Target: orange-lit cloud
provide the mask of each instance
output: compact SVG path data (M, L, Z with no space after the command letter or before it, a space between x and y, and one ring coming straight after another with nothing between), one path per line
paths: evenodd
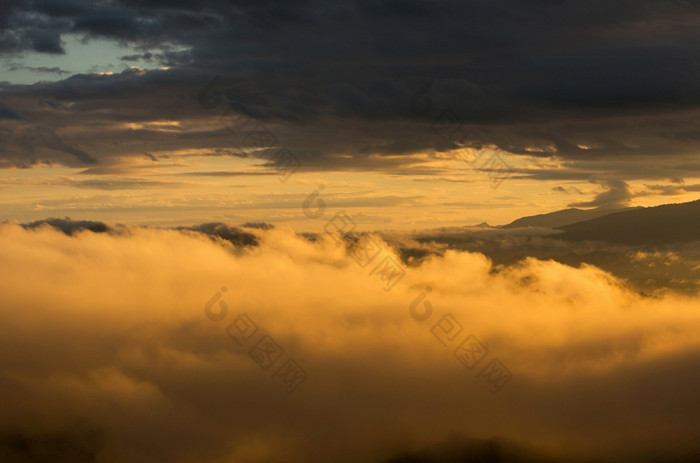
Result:
M1 305L0 310L0 428L30 435L84 428L98 436L90 445L100 461L247 462L278 461L381 461L398 451L414 449L459 435L481 438L496 436L534 445L556 455L648 452L688 437L700 414L695 388L700 354L698 298L670 294L660 298L645 298L624 288L613 276L593 267L572 268L554 262L531 259L497 272L482 254L450 251L403 270L406 274L387 292L373 262L363 267L329 236L312 243L286 230L255 230L261 246L242 249L194 232L123 227L112 233L81 232L71 237L49 228L26 230L10 223L0 226ZM251 345L239 346L226 330L243 313L285 351L276 364L264 371L250 356ZM290 395L275 372L285 359L293 359L309 376ZM454 351L471 334L487 351L481 362L469 370ZM482 371L493 360L499 360L513 376L496 394ZM206 317L205 305L224 285L225 318ZM440 333L448 314L463 328L451 342ZM375 236L379 257L399 258Z

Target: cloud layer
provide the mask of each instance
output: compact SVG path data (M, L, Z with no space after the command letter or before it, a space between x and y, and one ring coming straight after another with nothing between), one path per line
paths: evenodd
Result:
M260 246L243 247L193 231L121 227L105 233L72 230L72 236L44 225L29 230L13 224L0 225L0 294L0 389L5 400L0 405L2 436L16 435L43 446L70 445L87 460L93 454L101 461L248 462L277 461L379 461L460 435L476 438L502 437L562 458L651 455L692 437L700 414L696 393L700 355L698 298L673 294L647 299L627 289L611 275L591 266L573 268L555 262L532 259L496 271L488 259L477 253L449 251L403 268L405 275L389 290L373 267L326 235L311 243L288 230L251 228ZM241 327L243 313L260 328L250 342L266 333L285 351L277 363L265 371L248 352L253 345L240 345L228 334ZM292 359L308 374L291 395L275 371L285 359ZM495 395L493 377L479 373L496 359L513 374ZM479 364L469 370L476 357L453 352L471 334L487 352ZM378 250L378 259L399 257L376 236L359 248ZM17 452L16 440L2 438L3 452ZM452 339L445 332L456 323L464 328Z

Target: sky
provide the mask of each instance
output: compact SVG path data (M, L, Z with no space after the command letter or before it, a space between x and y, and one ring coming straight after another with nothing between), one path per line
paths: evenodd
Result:
M36 1L3 1L0 24L0 188L4 189L0 209L5 220L28 221L52 216L138 224L187 225L209 220L232 222L250 219L314 230L298 205L321 184L328 201L350 210L362 229L420 229L436 222L447 225L504 224L522 216L571 207L647 206L696 199L700 188L698 150L698 3L690 0L592 2L558 1L513 2L391 1L326 2Z
M700 403L697 399L700 361L700 3L696 0L139 0L0 0L0 398L0 461L7 462L340 463L665 463L697 460L700 453ZM527 216L579 209L532 219Z

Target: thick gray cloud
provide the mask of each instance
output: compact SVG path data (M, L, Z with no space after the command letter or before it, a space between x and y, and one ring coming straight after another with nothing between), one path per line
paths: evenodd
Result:
M82 135L90 143L102 143L98 162L109 164L114 156L137 155L125 138L165 149L175 146L210 150L213 155L240 155L240 140L225 139L227 132L221 124L201 133L194 122L216 121L226 107L250 116L274 136L271 146L290 149L308 170L363 169L399 171L408 163L397 158L386 161L371 155L408 155L421 151L447 151L465 143L492 144L509 153L559 157L586 165L588 161L617 159L621 164L639 156L653 159L689 157L700 148L697 111L700 95L697 21L700 16L697 0L661 0L490 2L438 0L430 1L279 2L217 1L68 1L25 0L6 3L0 29L0 53L10 56L23 51L60 53L66 33L113 40L138 48L142 54L122 56L123 61L141 59L171 67L169 71L127 71L110 75L76 75L56 83L3 87L6 100L38 125L52 120L47 108L35 108L36 98L74 105L60 124L77 127L91 121L93 135ZM114 131L114 122L160 120L168 118L192 123L166 139L154 131ZM637 172L625 176L623 168L613 174L623 179L656 177L655 170L642 161ZM603 177L584 167L578 174L564 168L557 175L600 182ZM451 127L433 123L447 109L455 116ZM3 153L10 163L22 165L21 158ZM678 171L665 171L663 176L679 176ZM350 160L339 160L337 154L351 155Z
M20 116L11 108L5 105L0 101L0 119L20 119Z

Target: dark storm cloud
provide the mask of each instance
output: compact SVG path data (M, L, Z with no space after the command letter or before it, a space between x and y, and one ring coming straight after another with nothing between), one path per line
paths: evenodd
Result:
M69 166L81 166L87 164L97 164L97 158L67 141L51 129L45 126L29 126L18 116L7 119L20 119L8 121L5 127L0 126L0 153L0 165L8 166L13 165L19 167L29 167L39 164L51 164L55 162Z
M57 151L69 154L73 156L83 163L92 164L98 162L95 158L89 154L66 143L62 140L52 131L41 126L37 131L41 141L46 148Z
M56 66L52 67L42 66L34 67L36 66L24 66L16 63L12 63L7 67L8 71L26 70L34 72L45 73L51 73L61 75L66 74L70 74L70 71L64 70Z
M119 58L123 61L136 61L140 60L151 61L155 55L149 52L147 53L130 55L126 55Z
M30 105L37 98L76 103L75 115L64 123L79 125L92 120L98 139L110 144L99 157L107 164L112 156L141 155L123 147L126 136L166 149L172 145L219 150L226 148L223 125L215 136L187 127L166 141L151 131L117 133L99 125L119 120L144 121L171 118L188 121L216 120L227 106L247 115L274 134L277 147L286 147L304 160L303 169L376 169L382 155L408 155L423 151L445 152L463 144L492 144L507 152L581 160L673 157L696 153L700 143L697 135L700 63L696 23L700 18L700 3L694 0L593 1L481 2L391 0L342 2L220 1L187 2L176 0L69 1L27 0L5 4L0 22L0 52L9 55L24 51L60 54L64 35L71 33L90 39L105 38L133 46L140 52L120 57L123 62L141 60L172 67L168 72L130 70L112 75L77 75L56 83L5 87L6 100L40 120L44 116ZM445 137L430 124L448 108L459 118L455 128ZM338 154L354 156L349 162L339 161ZM640 177L653 173L642 164ZM394 171L404 163L391 161ZM580 175L590 179L592 171Z
M16 119L14 120L20 119L20 115L11 108L7 106L0 101L0 119Z

